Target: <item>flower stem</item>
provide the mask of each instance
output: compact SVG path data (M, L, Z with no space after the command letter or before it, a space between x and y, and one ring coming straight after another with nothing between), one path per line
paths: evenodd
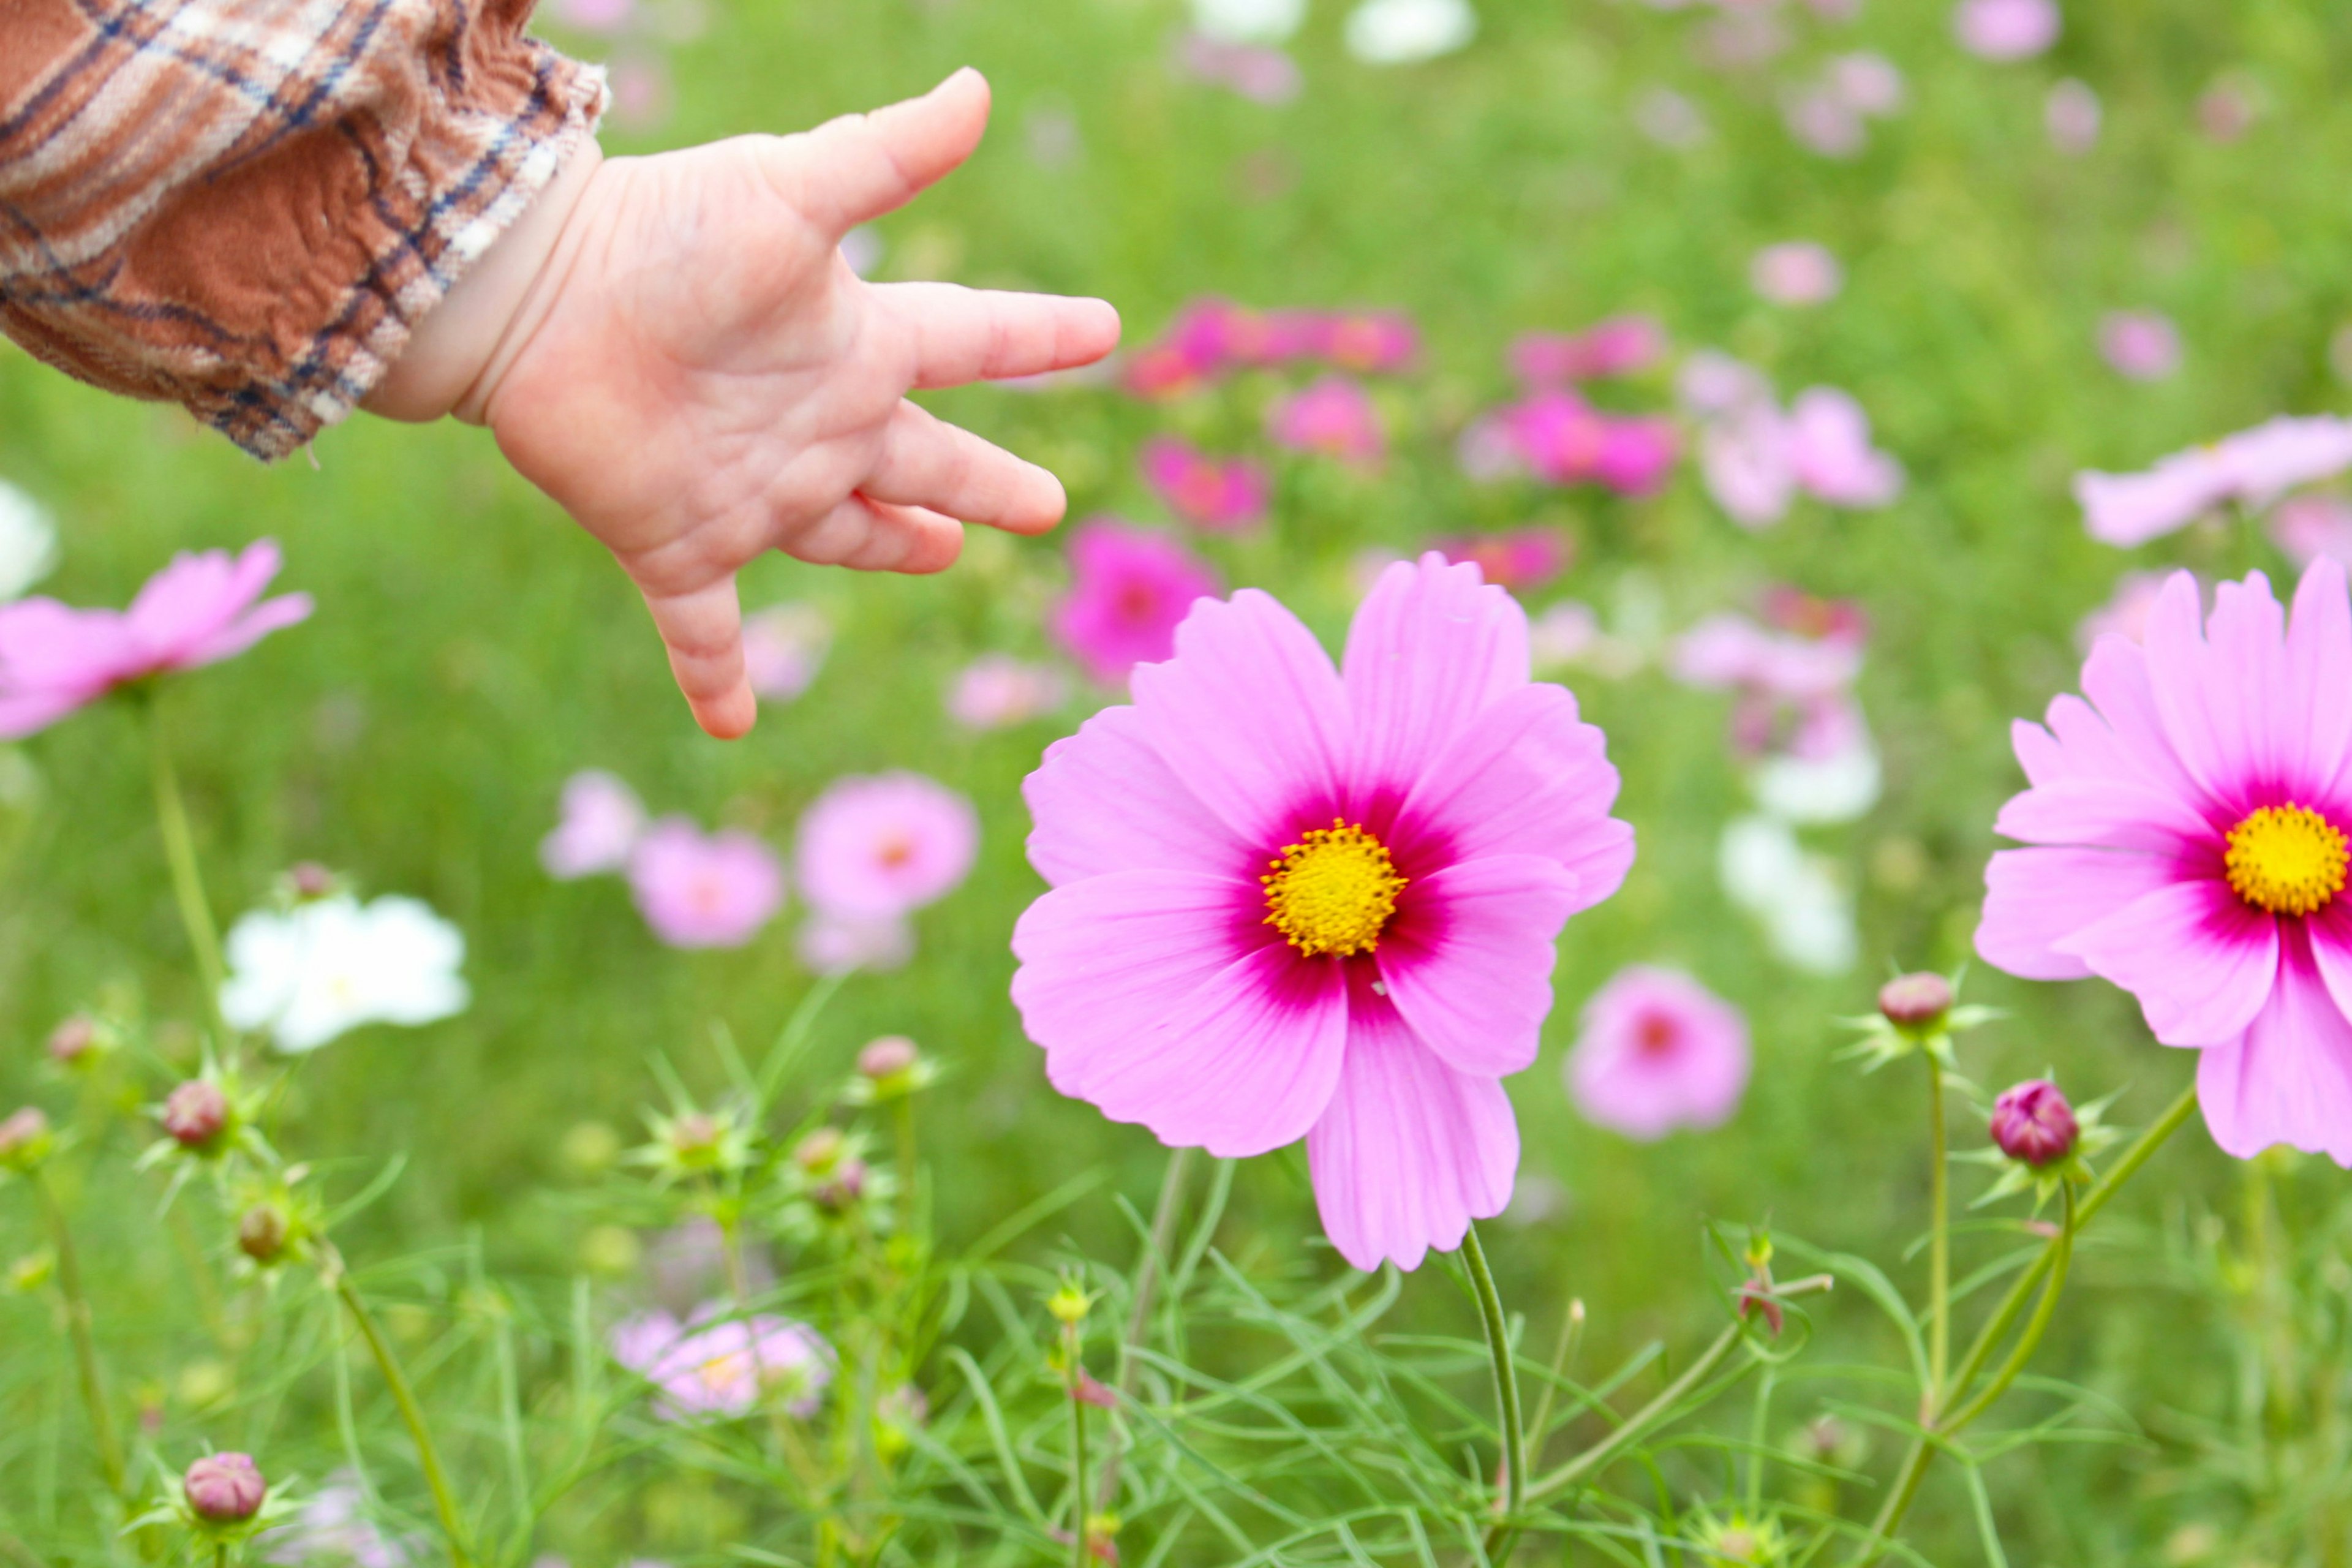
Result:
M1515 1520L1524 1508L1527 1478L1519 1392L1507 1322L1475 1226L1467 1226L1460 1251L1475 1289L1491 1362L1505 1472L1502 1505L1506 1520Z
M168 739L159 703L151 697L145 704L151 745L151 767L159 825L179 910L205 994L205 1012L214 1023L225 1047L228 1036L218 1008L226 973L219 937L205 897L189 822L173 763Z
M435 1502L436 1513L456 1568L471 1568L472 1561L457 1502L421 1407L397 1359L344 1268L331 1253L329 1265L334 1275L333 1287L363 1337L393 1396L410 1437Z
M1115 1384L1121 1405L1133 1395L1140 1366L1136 1353L1148 1336L1152 1310L1165 1268L1174 1249L1177 1228L1189 1180L1192 1150L1181 1147L1171 1149L1150 1225L1146 1252L1138 1264L1129 1315L1121 1342ZM1123 1452L1114 1441L1106 1457L1096 1493L1105 1511L1115 1511Z
M2060 1234L2053 1242L2047 1279L2033 1313L2005 1362L1983 1389L1967 1404L1938 1421L1939 1429L1955 1434L1967 1426L2004 1394L2021 1373L2045 1332L2068 1274L2077 1223L2073 1186L2062 1185L2063 1214Z
M898 1186L898 1215L900 1236L912 1237L917 1219L917 1189L919 1172L917 1132L912 1093L899 1093L894 1107L894 1131Z
M2068 1193L2068 1222L2038 1257L2021 1271L1962 1360L1948 1391L1953 1399L1961 1397L2014 1322L2042 1277L2055 1269L2059 1277L2044 1295L2020 1344L1996 1379L2003 1392L2025 1364L2057 1300L2054 1283L2062 1283L2076 1235L2114 1195L2197 1110L2197 1094L2193 1082L2126 1150L2077 1205ZM1988 1409L1992 1399L1981 1397L1958 1411L1951 1424L1930 1418L1930 1431L1915 1439L1895 1482L1861 1548L1850 1561L1850 1568L1866 1568L1879 1560L1915 1498L1938 1449L1930 1437L1945 1437Z
M1091 1551L1088 1501L1086 1416L1087 1402L1080 1394L1080 1380L1085 1373L1073 1344L1069 1399L1073 1418L1072 1486L1073 1489L1073 1568L1089 1568Z
M1683 1373L1602 1440L1527 1488L1527 1501L1538 1502L1572 1485L1589 1474L1597 1474L1628 1447L1673 1414L1681 1402L1698 1387L1742 1341L1742 1326L1735 1319Z
M1945 1398L1950 1351L1950 1250L1948 1139L1943 1067L1933 1050L1919 1052L1928 1072L1931 1147L1930 1320L1929 1380L1924 1394L1926 1409L1938 1410Z
M80 1392L91 1424L94 1446L110 1490L127 1498L125 1463L106 1398L91 1327L92 1315L65 1213L45 1174L37 1170L31 1180L48 1219L57 1250L59 1290L64 1302L68 1333L74 1352Z

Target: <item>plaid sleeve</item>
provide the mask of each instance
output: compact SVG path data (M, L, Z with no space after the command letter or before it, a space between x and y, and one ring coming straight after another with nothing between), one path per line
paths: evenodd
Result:
M603 75L522 35L532 0L0 0L0 328L37 357L113 392L180 403L257 457L280 458L348 414L377 383L415 324L540 191L588 134L605 100Z

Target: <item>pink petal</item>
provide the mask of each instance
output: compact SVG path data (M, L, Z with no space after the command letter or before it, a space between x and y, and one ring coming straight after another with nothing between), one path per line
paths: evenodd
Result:
M1996 833L2028 843L2087 846L2173 855L2213 838L2212 826L2171 796L2144 786L2108 780L2070 780L2030 789L2008 801L1995 821Z
M293 594L265 602L247 615L190 647L181 661L182 668L194 668L218 662L244 652L268 635L303 622L312 615L315 604L309 594Z
M2155 709L2173 753L2207 795L2233 816L2240 814L2239 762L2228 742L2233 717L2226 706L2216 712L2198 594L2193 579L2182 572L2168 581L2152 609L2143 640Z
M2158 708L2148 658L2142 646L2117 637L2106 637L2095 644L2083 671L2082 689L2109 727L2117 755L2129 760L2115 775L2161 788L2191 806L2201 808L2212 798L2184 765L2167 734ZM2053 729L2072 751L2076 742L2059 723L2059 705L2053 704L2051 716ZM2174 578L2194 595L2194 580L2184 573Z
M2309 949L2317 972L2339 1007L2352 1016L2352 906L2340 897L2303 922ZM2292 940L2286 945L2291 952L2294 951Z
M1133 707L1117 706L1089 718L1076 735L1055 742L1023 787L1035 826L1026 844L1031 863L1049 883L1057 886L1117 870L1156 868L1175 870L1255 872L1261 851L1239 838L1190 792L1149 742L1149 724Z
M2195 879L2171 882L2053 945L2054 952L2082 959L2094 973L2134 994L2157 1039L2167 1046L2204 1047L2233 1038L2247 1028L2279 981L2279 922L2274 916L2250 908L2219 880Z
M1397 915L1377 951L1377 964L1391 1002L1423 1043L1456 1070L1496 1078L1526 1069L1537 1058L1540 1027L1554 1001L1550 981L1559 932L1577 902L1576 880L1555 861L1529 855L1463 861L1412 883L1402 896Z
M1475 565L1449 565L1442 554L1430 552L1416 563L1397 563L1384 570L1353 617L1343 660L1343 679L1357 723L1353 776L1359 796L1386 789L1401 795L1423 763L1490 703L1529 682L1529 658L1525 615L1507 591L1485 584Z
M41 731L93 700L89 695L50 692L36 692L20 695L0 694L0 741L21 740Z
M252 605L280 569L281 556L273 540L256 542L233 560L225 550L181 554L141 588L126 616L140 649L153 668L184 666L192 650L216 634Z
M2294 710L2288 689L2284 650L2285 619L2263 574L2254 571L2242 582L2224 582L2217 587L2203 664L2205 705L2215 732L2241 781L2250 768L2256 778L2271 781L2285 780L2289 755L2301 751L2305 713Z
M1244 842L1276 847L1298 828L1339 814L1343 798L1343 763L1350 744L1349 703L1337 672L1314 636L1289 611L1262 591L1242 590L1228 602L1200 601L1178 630L1176 658L1165 663L1139 666L1131 678L1135 702L1150 742L1186 787Z
M1346 1045L1345 1065L1327 1109L1308 1137L1309 1167L1326 1234L1350 1265L1368 1271L1388 1259L1405 1270L1416 1268L1431 1249L1459 1247L1471 1220L1498 1215L1508 1202L1519 1156L1519 1139L1510 1101L1499 1081L1454 1071L1419 1043L1393 1010L1359 991Z
M2049 730L2030 721L2012 721L2011 733L2013 749L2031 785L2039 785L2055 783L2068 771L2068 762L2064 747Z
M1048 893L1016 925L1013 951L1023 961L1012 991L1029 1035L1047 1050L1047 1075L1059 1091L1093 1102L1111 1120L1141 1122L1171 1146L1200 1146L1221 1157L1246 1157L1297 1141L1323 1111L1339 1073L1349 1016L1340 963L1307 961L1276 940L1251 948L1260 932L1258 889L1237 880L1163 871L1129 871L1092 878Z
M116 681L135 663L133 643L122 616L112 611L75 609L47 597L37 597L0 607L0 692L18 696L41 691L78 691L93 696Z
M2340 1165L2352 1166L2352 1025L2315 971L2310 954L2298 937L2290 937L2277 983L2265 1005L2241 1037L2209 1047L2200 1054L2197 1081L2200 1105L2216 1143L2233 1156L2249 1158L2277 1142L2327 1155Z
M2352 605L2348 605L2346 573L2341 562L2322 555L2305 569L2296 593L2285 647L2287 688L2284 702L2290 731L2294 775L2313 781L2314 793L2335 798L2344 791L2347 763L2352 763L2352 683L2345 673L2352 668Z
M2089 978L2093 971L2081 958L2056 951L2056 946L2139 899L2180 879L2177 862L2163 857L2090 848L2039 847L2000 851L1992 857L1986 871L1987 896L1975 940L1976 952L1994 967L2025 978L2053 981Z

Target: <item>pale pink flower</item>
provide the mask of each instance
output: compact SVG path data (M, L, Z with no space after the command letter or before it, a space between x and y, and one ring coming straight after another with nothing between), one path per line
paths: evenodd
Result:
M1717 350L1705 349L1689 355L1677 376L1676 392L1682 405L1694 416L1705 419L1722 417L1761 404L1769 405L1775 402L1775 392L1769 379L1758 369Z
M2168 378L2179 370L2183 352L2178 329L2168 316L2153 310L2125 310L2107 313L2100 322L2098 340L2100 353L2108 364L2119 374L2132 380L2151 381Z
M47 596L0 605L0 741L22 739L120 688L159 676L210 665L240 654L268 635L308 618L313 607L310 595L299 594L262 601L260 596L279 570L281 556L275 542L265 539L233 558L224 551L181 554L141 589L127 611L74 609Z
M979 838L978 815L966 797L919 773L898 770L877 775L842 777L825 790L803 816L797 833L796 868L800 888L812 908L828 916L864 921L899 919L946 896L963 881L975 861Z
M1240 531L1263 521L1269 501L1270 480L1263 466L1244 458L1220 461L1173 437L1160 437L1145 442L1139 459L1144 480L1180 518L1204 529L1219 531Z
M1746 528L1759 529L1782 521L1798 493L1788 423L1778 405L1768 401L1744 403L1703 426L1698 444L1699 471L1707 492L1734 521Z
M1864 119L1836 90L1824 87L1809 89L1789 99L1783 114L1791 134L1804 147L1824 157L1845 159L1857 156L1866 143L1866 130Z
M1394 310L1356 310L1328 313L1314 320L1311 351L1341 370L1365 374L1391 373L1408 368L1420 357L1420 332L1410 317Z
M911 925L903 918L859 919L835 916L819 911L803 923L796 937L796 950L802 962L812 973L823 975L840 974L859 971L887 972L903 968L915 955L915 936Z
M1074 585L1051 612L1049 625L1054 635L1094 679L1108 685L1122 681L1135 665L1166 658L1173 649L1175 630L1195 600L1216 593L1219 584L1213 571L1177 542L1108 518L1097 518L1078 527L1067 549L1074 570Z
M1813 242L1793 241L1772 245L1759 252L1749 265L1750 284L1759 295L1771 303L1799 307L1816 305L1835 298L1844 285L1843 268L1832 252Z
M2044 114L2045 128L2053 146L2063 154L2080 157L2092 151L2100 137L2104 115L2103 106L2095 91L2079 79L2064 79L2053 86L2045 100Z
M1888 117L1900 112L1906 104L1906 88L1901 70L1885 57L1874 52L1860 51L1837 56L1830 61L1826 79L1831 89L1857 113L1870 117Z
M1675 679L1700 689L1732 691L1738 699L1732 715L1733 740L1738 751L1752 755L1777 749L1814 760L1836 755L1849 744L1860 724L1849 694L1860 673L1868 634L1866 618L1851 602L1818 600L1792 590L1774 590L1765 597L1767 625L1730 612L1709 616L1677 638L1667 654L1666 669Z
M1676 151L1687 151L1706 142L1710 130L1702 110L1688 97L1665 87L1651 87L1635 100L1632 116L1636 129L1657 144Z
M1499 533L1454 537L1433 542L1429 548L1452 562L1477 566L1485 580L1507 589L1521 590L1541 586L1566 570L1573 555L1571 541L1562 529L1547 527L1528 527Z
M635 19L635 0L559 0L551 8L555 19L562 26L584 32L606 36L620 34L629 29Z
M1339 669L1298 620L1262 592L1199 605L1181 631L1175 659L1136 671L1134 705L1108 709L1053 749L1024 788L1035 821L1029 858L1053 886L1015 927L1013 999L1057 1089L1179 1145L1241 1158L1305 1138L1325 1231L1350 1264L1411 1268L1507 1204L1519 1146L1503 1079L1534 1061L1561 923L1614 891L1633 859L1632 830L1607 815L1618 787L1599 731L1580 722L1568 691L1529 683L1525 617L1508 595L1433 555L1390 568L1357 614Z
M806 603L773 605L747 616L741 626L747 679L757 695L772 700L790 701L803 694L822 668L832 642L832 626L823 611Z
M2272 542L2300 568L2324 556L2352 566L2352 503L2335 494L2314 493L2292 497L2279 504L2269 518L2267 527Z
M2260 116L2261 107L2253 89L2242 79L2223 79L2211 86L2197 100L2196 111L2200 129L2212 141L2226 143L2239 141L2252 129Z
M657 130L668 120L674 107L675 98L668 65L658 54L634 51L614 56L608 68L612 119L623 129L642 132Z
M1685 973L1637 964L1619 972L1583 1009L1580 1035L1565 1066L1566 1083L1579 1110L1590 1121L1640 1142L1654 1141L1679 1128L1703 1130L1719 1126L1736 1110L1750 1074L1749 1032L1742 1014Z
M2062 694L2050 707L2046 725L2018 723L2013 740L2030 787L2003 807L1995 830L2032 847L1995 854L1976 950L1994 966L2033 980L2103 978L2133 994L2158 1042L2199 1051L2198 1094L2216 1143L2241 1158L2282 1142L2352 1165L2352 910L2344 896L2352 823L2352 613L2343 565L2324 558L2305 570L2289 618L2261 574L2219 586L2209 620L2188 573L2171 578L2150 616L2142 646L2110 637L2095 645L2083 671L2083 698Z
M1180 69L1202 82L1227 89L1253 101L1271 105L1286 104L1297 97L1304 81L1297 65L1285 50L1262 45L1224 40L1199 31L1186 31L1177 40L1176 58Z
M777 1397L787 1414L803 1418L816 1415L833 1376L835 1357L831 1347L808 1325L779 1317L724 1318L716 1307L705 1307L685 1322L659 1310L625 1320L611 1331L613 1358L657 1389L656 1411L666 1419L681 1422L749 1415L767 1397Z
M1983 58L2000 61L2022 59L2044 53L2056 42L2062 28L2061 14L2054 0L1962 0L1954 16L1955 31L1963 47Z
M590 770L574 774L562 787L559 825L541 844L541 859L548 873L561 880L624 869L644 830L646 816L638 798L626 784L607 772Z
M2137 644L2142 640L2149 616L2168 581L2166 574L2157 572L2128 573L2119 578L2107 603L2084 618L2075 631L2077 645L2087 653L2102 637L2118 636Z
M2101 542L2128 549L2178 530L2231 500L2260 510L2296 487L2336 477L2352 466L2352 420L2321 416L2306 417L2281 416L2205 447L2172 455L2144 472L2122 475L2086 471L2075 477L2075 496L2084 509L2086 531Z
M1268 435L1278 444L1295 450L1325 455L1364 465L1378 463L1385 451L1385 437L1372 400L1360 385L1344 376L1332 374L1279 400L1268 413Z
M656 822L639 840L629 858L628 878L639 910L660 941L680 948L730 948L744 945L781 910L785 899L785 878L778 856L763 841L748 833L730 829L708 837L684 817L669 816Z
M1003 654L984 655L960 671L946 696L946 710L958 724L971 730L996 730L1027 722L1057 710L1067 699L1070 683L1063 672L1048 665L1031 663Z
M1831 505L1856 509L1878 508L1890 503L1901 493L1906 479L1900 463L1872 446L1869 418L1852 395L1833 388L1813 387L1800 395L1791 408L1789 423L1789 459L1797 485Z
M1577 333L1527 332L1513 340L1507 353L1508 364L1523 380L1538 386L1634 374L1648 368L1664 356L1667 344L1664 328L1653 317L1636 314L1608 318Z

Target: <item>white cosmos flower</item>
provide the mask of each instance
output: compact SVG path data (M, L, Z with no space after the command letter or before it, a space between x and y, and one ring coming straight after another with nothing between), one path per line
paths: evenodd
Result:
M1727 826L1719 848L1719 874L1727 897L1760 921L1774 954L1793 968L1824 976L1848 973L1857 960L1859 944L1853 898L1832 860L1804 849L1787 823L1769 816L1753 816L1736 819Z
M57 541L56 531L46 511L25 492L0 479L0 604L17 598L49 574L56 563Z
M311 1052L356 1026L375 1023L417 1026L452 1016L467 1007L470 993L459 972L466 952L463 933L417 900L387 896L363 905L347 894L298 905L289 912L255 911L243 917L227 935L227 957L232 972L220 994L223 1016L236 1028L268 1031L279 1051Z
M1759 765L1750 782L1758 803L1769 815L1797 826L1852 822L1868 812L1877 802L1882 789L1882 767L1868 732L1858 731L1831 754L1818 759L1778 753Z
M1278 45L1288 40L1302 26L1307 12L1307 0L1192 0L1192 10L1195 27L1202 33L1223 43Z
M1350 53L1366 63L1381 65L1410 64L1450 53L1469 44L1477 30L1477 17L1467 0L1365 0L1347 19L1343 39Z

